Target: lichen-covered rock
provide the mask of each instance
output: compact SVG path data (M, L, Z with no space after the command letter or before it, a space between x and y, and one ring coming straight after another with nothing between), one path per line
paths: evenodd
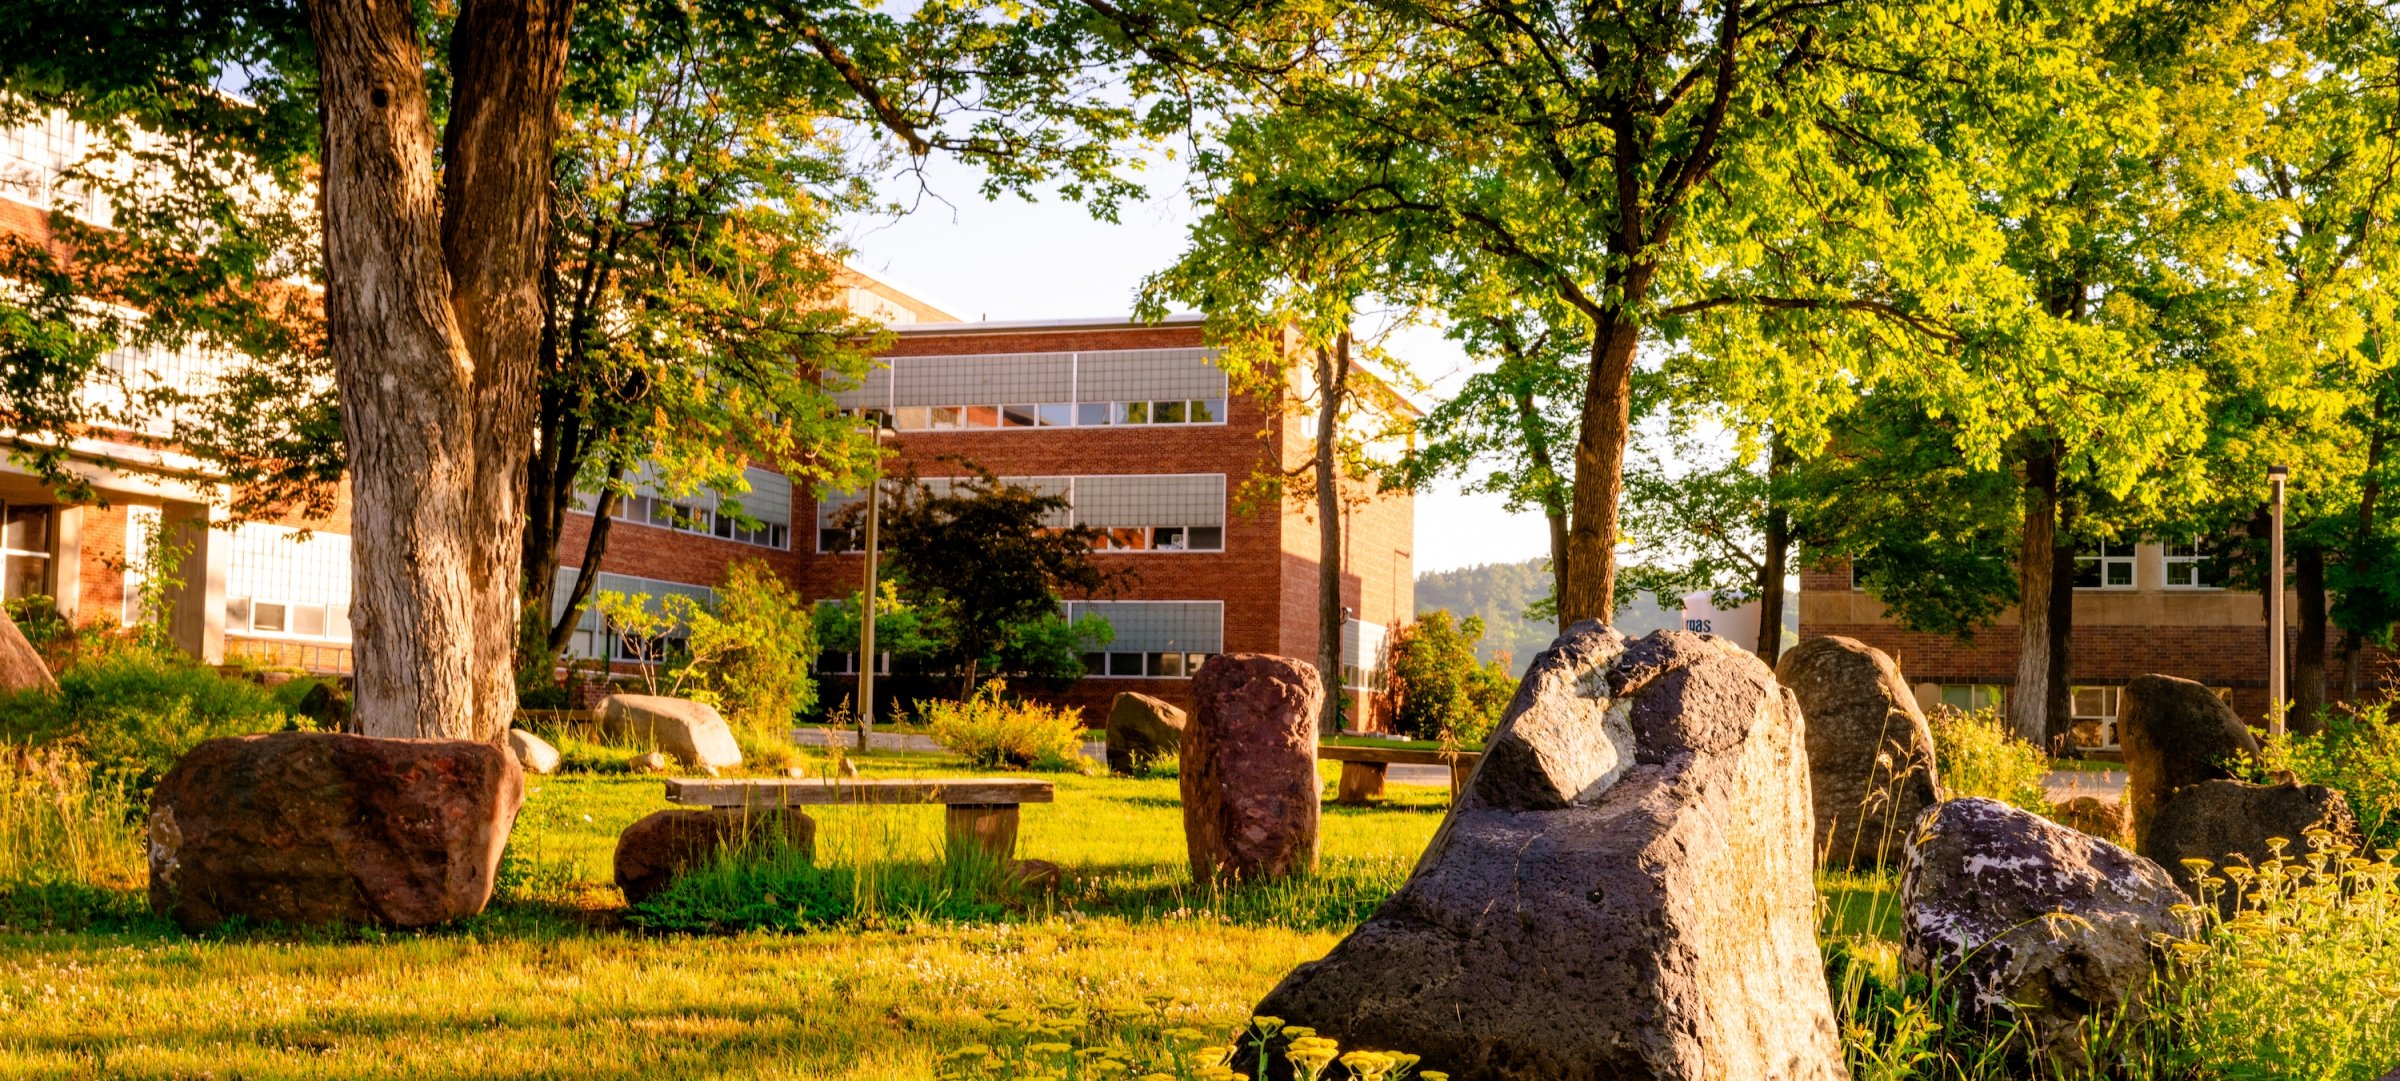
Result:
M1114 697L1104 728L1107 765L1113 772L1130 773L1140 766L1179 753L1186 717L1185 711L1159 698L1134 692L1121 692Z
M1793 692L1804 714L1819 857L1825 865L1848 868L1883 866L1897 859L1907 833L1921 812L1936 801L1936 764L1931 729L1891 657L1857 640L1837 635L1807 639L1784 654L1775 671L1778 682Z
M2194 871L2182 861L2199 858L2219 867L2235 863L2257 866L2276 855L2276 840L2282 841L2282 857L2297 860L2310 853L2309 832L2320 828L2330 833L2334 842L2357 846L2360 842L2358 823L2342 793L2324 786L2293 783L2261 785L2231 780L2210 780L2180 788L2160 802L2140 847L2141 854L2163 866L2189 895L2201 896ZM2230 915L2239 900L2229 891L2217 899L2220 910Z
M1846 1077L1815 933L1811 807L1801 712L1760 660L1721 638L1665 631L1628 644L1599 623L1581 623L1538 657L1450 814L1404 887L1322 960L1297 967L1253 1011L1311 1027L1347 1046L1406 1050L1451 1077L1556 1081L1640 1079L1824 1081Z
M2233 776L2229 765L2243 759L2254 759L2260 750L2255 737L2228 704L2205 686L2190 680L2160 675L2145 675L2132 679L2121 692L2118 731L2128 777L2125 798L2137 843L2145 835L2151 815L2164 797L2184 786Z
M1219 654L1208 659L1192 681L1197 712L1182 731L1179 772L1188 851L1194 879L1205 882L1234 882L1283 877L1312 869L1317 858L1321 784L1316 770L1317 740L1316 723L1323 692L1314 667L1300 660L1263 654Z
M613 694L603 699L598 710L598 728L607 738L647 745L689 767L731 768L742 764L741 752L729 727L715 708L701 702L656 695Z
M634 823L621 833L613 859L614 879L629 904L639 904L664 890L678 874L714 859L719 851L731 844L781 845L812 855L816 824L811 817L795 809L744 810L736 809L673 809L658 811Z
M2192 929L2186 916L2173 911L2188 898L2161 866L2115 845L1995 800L1971 798L1947 801L1927 811L1914 831L1904 860L1901 887L1904 965L1960 989L1962 1006L1978 1017L2011 1015L2026 1025L2037 1047L2060 1063L2079 1065L2087 1060L2079 1026L2094 1013L2137 1007L2156 959L2152 935L2184 936Z
M236 917L293 925L360 923L419 928L474 914L489 900L503 848L523 797L523 775L514 758L490 743L376 738L344 734L292 732L208 740L182 757L153 791L148 833L151 905L188 929L206 929Z

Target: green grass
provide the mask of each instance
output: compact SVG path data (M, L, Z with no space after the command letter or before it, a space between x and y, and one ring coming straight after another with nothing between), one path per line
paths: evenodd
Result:
M1024 806L1018 855L1061 863L1071 883L1055 900L1010 908L986 923L886 919L805 934L693 937L646 934L626 927L609 868L617 831L665 804L660 778L599 774L529 778L527 804L512 840L509 892L485 915L456 928L422 934L233 932L193 939L138 914L138 894L120 890L98 930L0 934L0 1077L575 1077L929 1078L939 1053L998 1035L986 1012L1050 999L1100 1006L1170 995L1174 1019L1228 1028L1290 967L1323 954L1346 927L1401 881L1442 817L1446 791L1396 783L1380 808L1324 808L1321 873L1299 884L1223 891L1194 886L1185 864L1177 782L1052 775L1058 802ZM895 866L924 866L940 851L943 817L939 807L814 808L828 859L870 838ZM857 759L865 777L971 773L948 755L877 753Z

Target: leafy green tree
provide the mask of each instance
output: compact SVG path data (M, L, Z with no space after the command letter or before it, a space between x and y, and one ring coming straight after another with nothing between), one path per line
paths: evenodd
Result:
M625 654L644 662L642 674L651 692L681 695L716 704L747 730L773 732L785 727L815 703L816 690L808 672L816 653L815 618L788 583L762 560L744 559L733 562L708 603L680 593L649 597L602 591L595 599L609 633L625 646Z
M1501 718L1516 687L1506 657L1484 662L1477 660L1476 646L1485 631L1481 618L1471 616L1459 621L1448 610L1436 609L1395 630L1389 644L1388 678L1396 730L1419 739L1452 739L1464 743L1478 743L1486 738Z

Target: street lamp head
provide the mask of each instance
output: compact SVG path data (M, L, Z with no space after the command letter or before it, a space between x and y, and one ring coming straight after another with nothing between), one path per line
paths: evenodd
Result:
M2282 479L2287 477L2289 471L2287 466L2283 465L2273 465L2269 467L2268 473L2271 478Z

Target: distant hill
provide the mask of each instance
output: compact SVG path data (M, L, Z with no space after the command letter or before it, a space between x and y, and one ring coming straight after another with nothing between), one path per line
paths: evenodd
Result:
M1519 563L1489 564L1419 575L1416 581L1416 607L1420 613L1445 608L1457 617L1480 616L1487 626L1478 655L1487 661L1504 652L1510 656L1513 669L1520 674L1536 653L1547 647L1558 633L1554 622L1525 619L1524 610L1550 592L1548 559L1538 558Z

